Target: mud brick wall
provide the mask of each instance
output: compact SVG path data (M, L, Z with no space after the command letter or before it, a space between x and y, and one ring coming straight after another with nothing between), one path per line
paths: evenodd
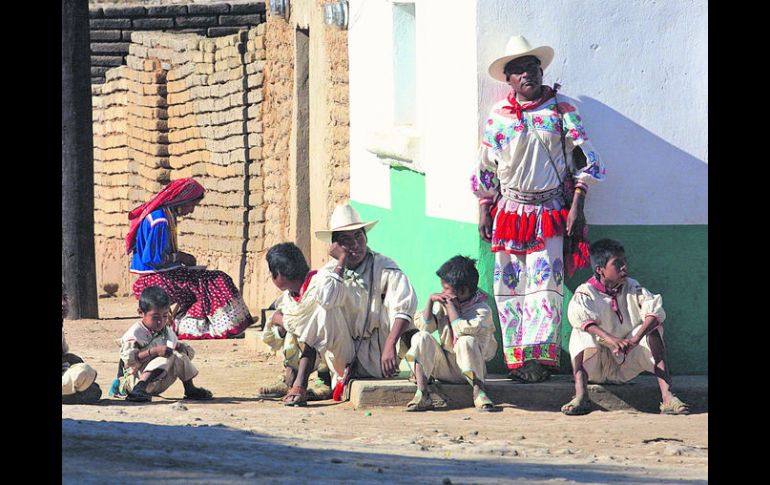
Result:
M260 305L246 289L261 286L249 281L255 274L247 269L247 252L262 250L261 237L264 233L265 214L262 160L262 90L265 60L263 25L247 31L214 39L192 34L153 33L134 33L125 66L107 71L105 84L92 86L93 94L95 143L94 154L96 185L95 205L98 285L117 282L119 295L128 294L135 278L127 272L130 259L124 252L124 238L128 228L127 214L130 209L146 201L172 179L193 176L207 188L206 195L193 213L179 221L179 249L196 255L199 263L227 272L239 286L243 284L247 304L256 312Z
M152 31L191 33L209 37L217 37L236 33L240 30L258 25L265 21L265 3L252 1L236 2L229 2L152 5L144 5L135 3L93 4L89 6L91 46L91 69L92 83L104 83L106 71L113 67L123 65L128 54L133 32Z

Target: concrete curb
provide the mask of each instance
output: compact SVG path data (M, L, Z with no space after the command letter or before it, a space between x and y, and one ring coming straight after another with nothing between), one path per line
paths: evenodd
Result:
M574 384L571 376L557 375L545 382L537 384L525 384L515 383L501 375L492 375L487 380L488 395L497 404L507 403L521 409L536 411L557 411L574 396ZM590 396L598 410L614 411L619 410L659 413L660 394L655 377L651 375L643 375L624 385L592 384L588 386ZM386 380L356 380L351 383L350 399L355 409L388 406L405 406L413 396L416 389L415 384L403 379ZM673 376L673 391L690 406L694 413L708 412L708 376ZM471 391L469 385L437 383L437 388L446 400L450 409L472 407Z

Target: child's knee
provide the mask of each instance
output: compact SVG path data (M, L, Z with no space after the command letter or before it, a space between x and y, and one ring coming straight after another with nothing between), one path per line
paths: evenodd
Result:
M412 347L424 345L434 339L430 333L423 331L419 331L412 336L411 343Z
M455 344L455 351L471 352L475 350L477 346L476 337L464 335L466 336L460 336L457 340Z

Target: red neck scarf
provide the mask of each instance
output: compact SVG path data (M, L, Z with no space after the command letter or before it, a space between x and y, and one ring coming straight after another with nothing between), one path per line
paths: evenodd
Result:
M611 306L612 310L616 313L621 323L623 323L623 317L620 311L617 299L617 295L622 291L623 286L622 284L612 289L608 288L602 283L598 279L595 275L588 280L588 283L599 291L611 297Z
M191 178L185 178L172 181L167 185L149 201L137 207L130 211L128 216L130 223L130 227L127 235L125 239L126 252L130 253L133 249L137 232L141 223L147 215L163 206L170 207L182 205L200 198L204 195L205 190L201 184Z
M508 106L503 106L502 109L507 110L514 114L520 122L522 118L522 111L534 109L542 105L556 94L555 93L554 89L544 84L542 87L541 95L538 99L520 104L516 99L516 92L512 90L507 96L507 100L510 105Z
M299 302L305 293L310 282L313 277L317 272L317 270L313 270L308 273L300 290L297 296L295 296L290 291L290 295L295 302Z

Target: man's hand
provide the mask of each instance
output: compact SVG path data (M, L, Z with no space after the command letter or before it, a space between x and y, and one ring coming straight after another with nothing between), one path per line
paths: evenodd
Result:
M430 303L438 302L441 303L446 303L447 297L447 295L443 293L434 293L429 296Z
M397 356L396 358L395 346L389 345L386 344L385 348L383 350L381 358L381 366L383 374L383 377L391 377L397 372L399 363Z
M491 242L492 235L493 221L492 215L490 214L488 204L483 204L485 205L480 205L479 215L479 219L478 228L480 236L483 240L487 242Z
M349 255L348 250L343 246L336 242L333 242L330 247L329 254L331 256L337 260L339 265L344 267L347 259Z
M585 222L585 218L582 207L582 204L573 204L569 212L566 225L566 231L569 236L573 235L573 233L577 233L584 226Z

